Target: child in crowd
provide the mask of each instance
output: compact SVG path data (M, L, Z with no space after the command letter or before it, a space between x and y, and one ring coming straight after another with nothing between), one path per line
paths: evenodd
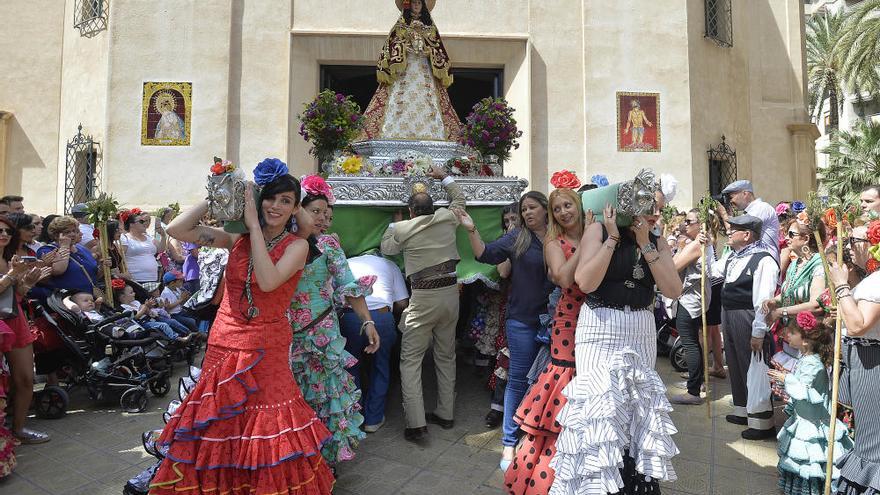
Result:
M800 350L801 356L792 372L771 369L768 373L771 378L784 386L785 392L790 398L785 410L789 417L778 435L778 453L779 487L787 495L821 495L824 491L830 417L830 388L827 367L831 365L833 349L833 319L818 322L811 312L801 312L787 328L789 343ZM834 455L835 462L854 446L847 433L847 427L835 418L837 422ZM834 478L838 478L838 470L834 468Z
M185 343L190 340L191 335L185 327L171 319L163 319L156 310L160 304L157 299L152 297L143 303L136 300L134 291L131 286L124 283L118 284L114 282L113 286L114 292L114 297L124 310L129 310L135 312L134 319L147 329L159 331L171 340Z
M164 288L159 296L164 306L164 310L168 313L170 318L186 327L191 333L198 331L198 326L196 320L185 315L183 311L183 304L190 298L190 293L183 289L183 275L178 272L170 272L164 274L163 279Z
M113 315L100 313L98 310L104 302L102 298L95 299L92 293L81 291L70 296L63 301L65 307L85 317L89 322L97 323ZM118 339L124 338L131 339L140 339L148 336L148 332L135 321L128 318L123 318L114 322L113 327L109 336Z
M11 350L13 342L15 341L15 335L11 328L4 322L0 319L0 480L11 474L16 465L16 460L14 449L16 445L16 441L11 432L5 426L5 416L9 386L10 371L5 358L5 353Z

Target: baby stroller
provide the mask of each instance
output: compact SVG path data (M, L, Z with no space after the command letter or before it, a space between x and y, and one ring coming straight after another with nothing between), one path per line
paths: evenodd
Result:
M69 353L67 384L68 390L77 386L85 386L93 400L102 400L106 397L119 395L120 405L125 412L144 412L147 406L147 388L158 397L166 395L171 389L170 377L171 373L170 367L153 367L163 361L152 361L146 357L148 352L161 356L165 354L153 336L137 339L126 339L115 323L131 316L127 313L115 314L96 323L88 322L80 315L67 308L62 301L70 294L64 290L53 293L47 300L48 309L58 317L54 317L44 308L44 316L57 330L60 339Z
M170 358L169 363L173 361L186 361L187 365L193 365L194 359L200 347L200 342L196 338L186 343L176 342L169 341L163 334L154 331L154 334L164 347L168 349ZM162 284L152 283L152 287L148 284L142 284L129 280L125 280L126 285L132 288L134 292L136 301L143 301L150 299L152 290L159 288L161 293ZM122 307L117 303L118 307L113 309L116 311L124 311Z
M677 371L685 371L687 368L684 349L682 345L681 340L675 327L675 318L669 316L672 311L665 298L658 293L655 303L654 314L657 333L657 344L658 354L668 355L672 365Z

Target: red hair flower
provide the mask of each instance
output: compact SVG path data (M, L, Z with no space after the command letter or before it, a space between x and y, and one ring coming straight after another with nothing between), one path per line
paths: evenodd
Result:
M125 288L126 286L126 282L122 279L116 278L118 279L112 279L111 284L111 288L115 290L121 290Z
M872 257L867 260L866 266L866 270L869 274L873 273L878 270L879 267L880 269L880 261L877 260Z
M96 228L95 228L93 232L93 238L96 239L100 239L100 230Z
M872 245L880 244L880 220L874 220L868 224L867 229L867 238Z
M829 208L824 212L822 219L826 226L833 229L837 229L837 216L836 212L833 208Z
M581 182L573 171L563 170L554 173L551 178L550 183L553 187L558 189L562 188L577 189L581 186Z
M125 223L131 214L131 211L127 209L123 209L119 211L117 215L119 220L123 223Z
M226 172L226 167L220 162L216 162L210 169L213 175L221 175Z
M818 323L816 319L812 313L808 311L803 311L797 314L796 321L799 327L806 331L812 330L816 327Z

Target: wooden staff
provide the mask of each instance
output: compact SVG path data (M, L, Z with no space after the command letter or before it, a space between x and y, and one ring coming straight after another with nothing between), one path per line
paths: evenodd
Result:
M821 255L829 287L831 292L832 304L836 309L835 336L832 379L830 423L828 442L828 450L826 462L826 477L824 489L824 495L830 495L832 482L834 451L835 446L839 390L840 364L842 340L842 315L838 305L836 291L830 278L830 272L827 260L824 255L818 231L814 231L814 235L820 247L819 251ZM837 264L842 263L843 257L843 249L842 245L843 237L842 218L837 218Z
M97 223L96 227L99 231L99 243L102 261L110 259L109 254L109 241L107 237L107 225L105 220ZM103 275L105 286L105 301L112 307L114 306L112 284L112 279L111 268L105 264L103 267Z
M128 273L126 260L123 251L122 246L120 241L113 241L116 248L117 253L119 256L119 268L121 273Z
M711 418L711 392L709 380L709 349L708 334L706 298L706 248L705 244L701 244L701 302L703 351L704 381L706 388L706 408L707 418ZM715 358L720 359L717 355Z

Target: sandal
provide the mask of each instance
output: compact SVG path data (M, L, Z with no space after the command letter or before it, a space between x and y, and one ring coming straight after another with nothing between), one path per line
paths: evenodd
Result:
M15 433L14 436L21 444L28 445L45 443L51 440L51 436L47 433L24 428L21 433Z
M725 370L721 369L722 370L713 370L709 372L709 375L713 377L721 379L725 379L727 378L727 374Z

